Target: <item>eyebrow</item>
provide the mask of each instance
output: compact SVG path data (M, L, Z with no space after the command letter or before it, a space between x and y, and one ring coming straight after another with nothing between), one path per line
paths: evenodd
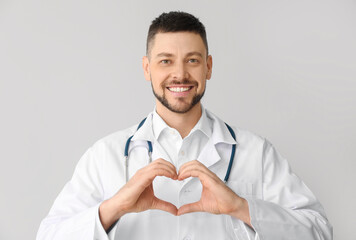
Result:
M186 55L188 57L192 56L197 55L202 58L203 58L203 56L200 52L194 51L195 52L191 52Z
M158 54L157 53L156 57L171 57L174 55L169 53L163 52Z
M156 57L173 57L174 55L170 53L164 52L160 52L162 53L157 54ZM202 59L203 57L203 56L200 52L194 51L192 52L190 52L186 54L186 57L191 57L189 56L197 55L201 57Z

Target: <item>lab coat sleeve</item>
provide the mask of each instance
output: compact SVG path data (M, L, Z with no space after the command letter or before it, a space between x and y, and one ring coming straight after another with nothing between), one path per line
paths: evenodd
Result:
M37 240L52 239L58 240L61 239L65 240L94 239L113 239L113 232L108 236L102 226L100 221L98 209L103 199L103 188L101 182L102 176L101 172L102 166L102 157L105 150L98 146L94 146L87 150L80 160L75 169L72 179L66 184L54 203L48 215L41 223L37 235Z
M292 172L287 161L278 153L271 143L265 140L262 159L263 169L263 188L262 199L254 197L245 197L248 202L253 231L247 226L244 227L250 232L255 231L255 239L266 240L292 239L315 240L331 240L333 236L332 228L327 219L323 208L317 199L304 183Z

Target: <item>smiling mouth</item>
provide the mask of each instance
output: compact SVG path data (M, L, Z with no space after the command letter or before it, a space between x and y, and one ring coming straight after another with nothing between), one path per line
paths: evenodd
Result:
M188 87L167 87L168 90L172 92L186 92L192 89L194 87L192 86Z

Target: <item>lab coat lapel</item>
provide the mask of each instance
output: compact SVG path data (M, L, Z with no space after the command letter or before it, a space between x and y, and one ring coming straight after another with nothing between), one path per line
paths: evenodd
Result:
M211 137L199 155L197 160L203 164L204 164L204 166L210 169L213 165L221 160L221 158L218 152L214 143L214 139L212 138ZM189 183L191 184L191 183L193 179L192 177L189 177L183 182L182 189Z
M225 159L222 164L217 164L222 161L222 157L218 152L222 150L217 149L221 144L226 145L227 144L231 146L233 144L238 144L231 135L224 122L216 116L206 109L207 117L213 121L213 129L212 134L208 142L201 152L197 160L202 163L208 168L215 173L223 180L223 174L227 166L229 159L226 158L225 154L223 154ZM189 178L185 180L183 187L187 185L187 183L191 182L193 178ZM222 169L223 167L224 171L221 171Z
M208 142L203 149L200 154L197 160L200 162L205 166L211 170L213 169L211 169L215 164L221 160L221 158L213 142L213 138L210 138ZM202 189L202 187L199 179L190 177L183 181L181 192L186 192L188 188L189 189L192 188L195 190L189 190L192 192L191 197L192 198L187 201L191 202L198 201L201 195Z
M221 159L221 158L218 152L214 143L213 138L210 138L208 142L201 152L197 160L202 163L208 168L209 168Z
M221 160L221 157L217 149L218 145L221 143L232 145L232 144L236 144L236 142L231 135L224 122L217 117L213 114L210 111L206 110L207 115L213 122L213 129L212 134L208 142L200 154L198 158L199 161L204 164L207 168L211 168L214 165L219 161Z

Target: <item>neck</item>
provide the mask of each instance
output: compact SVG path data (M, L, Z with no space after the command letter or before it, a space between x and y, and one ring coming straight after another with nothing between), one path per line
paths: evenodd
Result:
M176 113L171 111L164 106L158 102L156 102L156 111L169 127L176 129L180 134L182 138L184 138L189 134L191 130L196 124L199 120L202 114L202 110L200 102L195 105L192 109L185 113Z

